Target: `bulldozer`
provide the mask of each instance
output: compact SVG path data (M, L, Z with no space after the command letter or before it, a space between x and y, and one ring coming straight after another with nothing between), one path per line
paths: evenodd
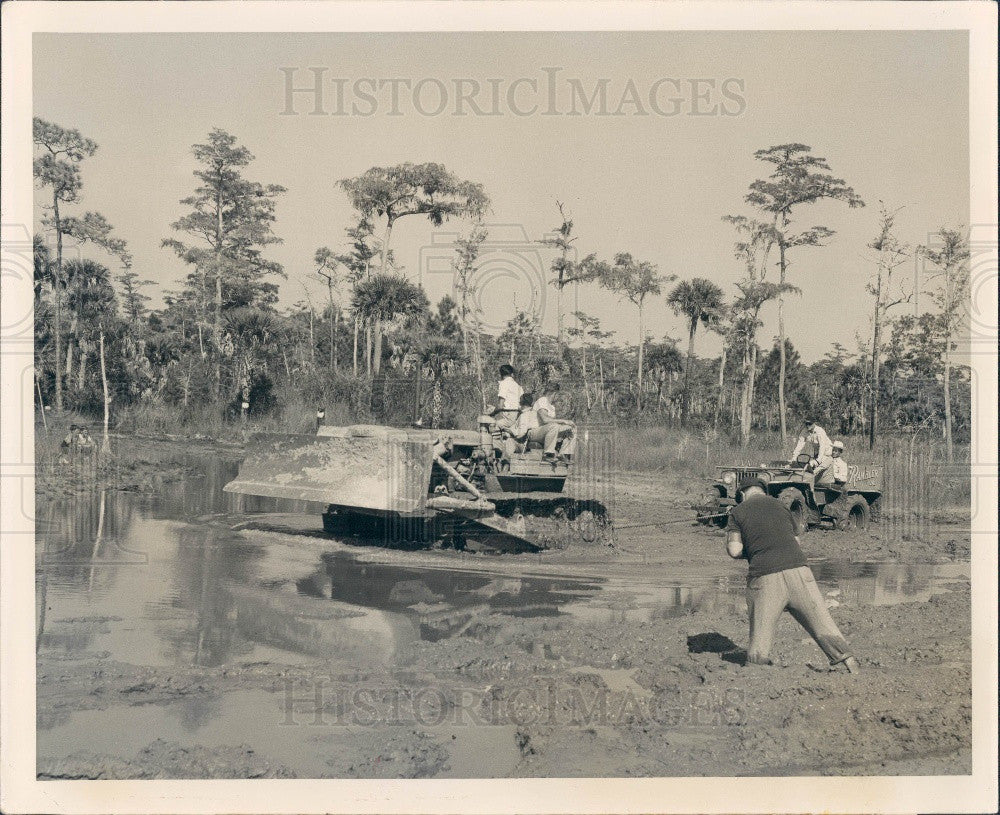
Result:
M737 489L740 482L749 477L758 478L765 484L767 494L780 500L791 513L798 534L802 534L812 527L825 527L842 531L867 528L869 523L880 520L882 468L850 466L847 482L839 487L829 484L817 484L809 466L810 456L802 453L793 461L774 461L756 466L732 466L719 468L719 476L709 488L701 503L694 506L697 520L705 524L726 527L728 511L738 503Z
M584 539L596 535L596 526L608 524L604 507L597 501L577 501L562 493L572 465L563 455L547 460L539 448L513 450L493 415L479 415L476 430L441 430L416 427L398 428L377 425L319 426L315 435L303 434L285 435L263 434L252 437L237 477L224 487L225 492L315 502L326 507L321 516L326 533L350 535L392 544L435 545L514 552L537 551L549 547L530 533L530 515L541 514L574 524Z

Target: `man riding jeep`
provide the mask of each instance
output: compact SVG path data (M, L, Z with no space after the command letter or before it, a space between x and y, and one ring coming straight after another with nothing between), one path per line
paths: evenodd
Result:
M766 493L782 502L792 515L798 529L803 532L810 526L826 525L838 529L865 528L870 520L878 520L881 504L881 468L869 465L862 470L848 467L842 456L843 442L830 442L822 428L811 421L804 425L806 429L796 448L796 458L792 461L779 460L753 465L746 462L726 467L719 467L719 477L711 484L702 501L694 505L700 522L723 527L726 523L727 513L738 503L736 486L744 478L753 477L764 482ZM827 453L828 463L824 468L824 447ZM817 445L803 453L800 448Z
M822 482L833 462L832 453L832 443L826 431L811 418L805 418L802 424L802 430L788 464L795 464L798 456L804 452L808 453L811 457L806 468L807 472L813 472L817 483Z
M826 475L835 488L842 490L849 478L849 468L847 462L843 457L844 443L838 440L833 442L831 451L832 461L830 468L827 470Z

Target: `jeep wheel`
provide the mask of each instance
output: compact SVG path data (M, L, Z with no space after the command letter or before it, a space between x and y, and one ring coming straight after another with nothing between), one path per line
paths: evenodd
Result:
M728 523L728 516L722 510L720 503L720 496L718 490L712 489L705 494L702 504L698 510L697 522L703 525L710 526L714 526L718 528L725 528Z
M880 496L872 501L869 506L869 521L873 523L879 523L882 519L882 498Z
M806 509L802 494L800 490L794 487L789 487L780 492L777 498L789 511L792 515L796 535L802 535L807 531L808 527L806 521Z
M864 497L860 495L855 495L848 498L847 506L845 516L838 522L837 527L840 531L861 530L866 529L868 526L870 515L869 505Z

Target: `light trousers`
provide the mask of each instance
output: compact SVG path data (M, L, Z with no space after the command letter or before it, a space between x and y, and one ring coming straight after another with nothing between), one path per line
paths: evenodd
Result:
M806 629L828 658L831 664L837 664L851 656L848 644L829 612L810 567L804 566L749 579L747 586L747 600L750 623L750 643L746 660L751 663L766 661L772 647L778 619L785 609Z

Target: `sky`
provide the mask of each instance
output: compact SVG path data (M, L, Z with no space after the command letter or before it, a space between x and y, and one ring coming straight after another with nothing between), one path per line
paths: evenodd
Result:
M480 275L484 324L499 326L519 307L538 313L547 332L555 329L555 290L541 281L553 256L536 243L558 225L557 199L573 219L576 254L609 258L621 251L656 264L661 274L713 279L730 298L744 269L733 253L734 232L721 216L752 213L743 200L749 184L769 171L752 153L773 144L804 142L866 201L867 207L853 210L838 202L820 202L795 214L796 226L826 225L837 232L826 247L796 249L788 278L803 291L786 304L786 331L806 362L821 358L836 341L852 349L868 334L871 303L863 287L873 267L866 245L877 232L879 200L896 210L900 240L924 244L938 228L969 223L967 35L963 32L740 32L294 34L35 34L33 48L33 113L96 140L99 152L84 162L82 200L69 212L100 211L128 243L138 275L151 281L154 306L165 291L178 290L187 270L171 250L161 247L195 185L192 149L215 126L229 131L256 156L245 176L288 188L278 203L275 232L284 242L268 251L289 276L280 283L282 305L325 299L325 285L315 277L312 256L319 245L342 250L353 210L337 182L377 165L432 161L485 186L492 202ZM423 283L432 302L451 290L451 241L470 226L454 219L437 229L422 217L401 218L393 231L392 248L406 275ZM591 313L622 342L637 341L636 309L594 285L567 291L565 310ZM660 296L647 302L645 324L653 341L669 335L686 343L686 329ZM759 340L766 345L777 330L776 309L768 306ZM312 87L318 74L323 91L319 109L313 92L286 93L289 76L294 88ZM718 354L719 338L699 335L697 353ZM607 103L586 104L603 85ZM38 216L46 195L35 193Z

